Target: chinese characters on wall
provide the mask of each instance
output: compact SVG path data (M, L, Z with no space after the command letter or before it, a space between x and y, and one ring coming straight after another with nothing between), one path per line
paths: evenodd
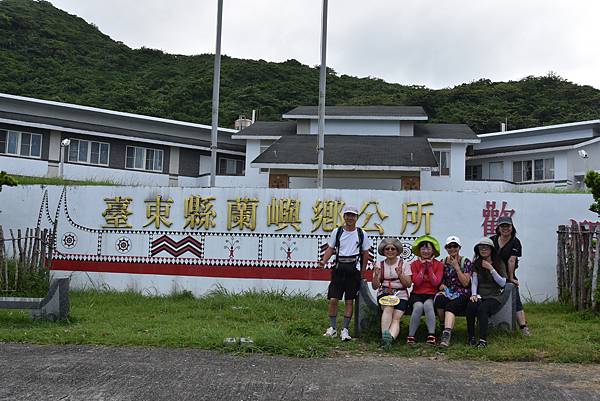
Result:
M488 236L496 234L496 222L499 217L503 216L507 216L512 218L515 213L515 209L509 209L506 201L502 201L501 205L500 210L498 210L496 201L486 201L485 207L482 211L483 220L482 224L483 230L483 235Z
M273 226L277 232L290 227L299 233L303 224L300 213L302 204L299 199L283 198L274 198L264 207L257 198L239 198L227 199L227 207L226 226L228 231L252 231L256 229L259 210L264 210L266 219L266 226ZM216 197L193 195L185 198L181 206L175 204L173 198L157 195L152 198L144 200L146 221L143 227L151 227L156 229L171 228L173 224L172 213L182 213L184 223L182 228L192 230L210 230L216 227L218 216L215 207ZM407 202L399 205L403 220L397 223L400 230L400 235L413 235L421 230L426 234L431 233L432 201L424 202ZM344 223L342 212L345 202L340 200L317 200L310 208L312 215L310 219L311 232L319 231L330 232ZM121 229L129 229L133 228L128 218L134 213L130 210L135 200L127 196L118 196L111 198L103 198L107 208L101 213L105 221L102 228ZM389 216L377 201L367 201L360 206L357 225L366 231L381 235L385 233L383 223Z

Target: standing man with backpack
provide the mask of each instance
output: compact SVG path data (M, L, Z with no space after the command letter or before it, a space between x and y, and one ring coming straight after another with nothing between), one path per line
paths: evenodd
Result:
M340 337L343 342L351 340L348 329L353 312L354 300L358 295L369 257L369 250L372 244L366 233L356 225L358 217L358 208L351 206L345 206L343 210L343 216L345 224L332 232L327 242L328 247L319 263L323 268L332 255L337 255L333 268L327 296L329 300L328 311L330 326L323 336L332 337L336 336L338 302L343 296L345 303L343 328Z

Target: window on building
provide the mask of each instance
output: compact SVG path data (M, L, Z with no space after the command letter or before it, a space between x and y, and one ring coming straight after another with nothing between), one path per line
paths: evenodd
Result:
M3 153L26 157L41 158L41 148L42 136L43 135L16 131L8 131L2 130L0 133L0 151Z
M163 150L131 146L127 146L126 151L126 168L133 169L163 172Z
M549 180L554 179L554 158L549 158L547 159L538 159L517 161L513 162L513 182L527 182Z
M69 144L67 160L70 162L91 164L96 165L108 165L109 153L110 148L108 143L97 142L77 139L71 139Z
M449 171L450 171L449 167L450 151L446 150L434 150L433 152L439 167L439 171L432 171L431 174L433 176L449 176Z
M245 174L245 168L243 160L224 158L219 158L219 164L218 175L235 175L240 176Z
M482 178L482 165L468 165L467 167L466 165L466 170L465 179L468 180L481 180Z

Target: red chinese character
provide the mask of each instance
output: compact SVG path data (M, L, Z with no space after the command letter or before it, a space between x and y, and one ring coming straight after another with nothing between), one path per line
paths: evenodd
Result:
M496 224L497 219L501 216L507 216L512 218L516 210L506 208L507 202L502 200L501 210L496 209L496 201L486 201L486 206L482 213L484 220L482 224L484 236L487 236L495 234Z

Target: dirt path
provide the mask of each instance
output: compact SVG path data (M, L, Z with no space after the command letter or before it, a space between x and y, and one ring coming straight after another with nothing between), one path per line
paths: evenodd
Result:
M265 400L478 400L600 400L600 365L520 363L494 363L387 357L341 357L321 359L298 359L258 355L238 356L188 349L136 348L113 348L90 346L40 346L17 344L0 344L0 370L3 376L0 388L0 400Z

